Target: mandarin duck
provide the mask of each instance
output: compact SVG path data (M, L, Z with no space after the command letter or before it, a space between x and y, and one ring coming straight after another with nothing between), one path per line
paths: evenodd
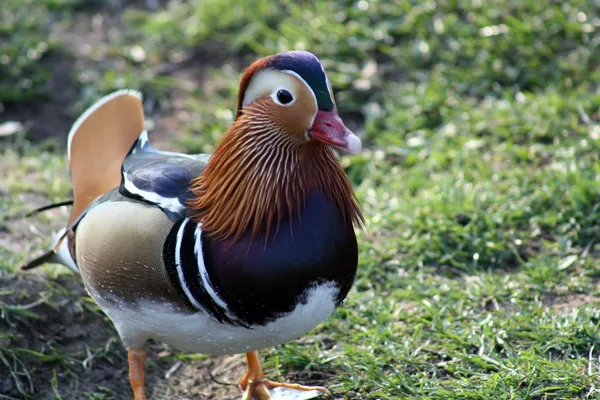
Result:
M133 90L122 90L104 97L88 109L75 123L68 136L67 148L74 196L71 217L47 253L26 265L25 270L47 261L59 262L81 274L86 290L113 323L128 352L129 377L135 400L145 400L143 344L149 339L161 341L180 350L214 355L246 353L247 370L240 383L244 399L271 399L273 388L326 392L325 388L274 382L266 379L256 351L297 339L329 317L344 300L353 283L359 258L355 230L363 221L353 190L331 147L358 154L362 143L339 118L331 86L319 60L310 52L286 52L259 59L248 68L241 79L235 119L212 155L191 155L161 151L151 145L145 130L141 96Z

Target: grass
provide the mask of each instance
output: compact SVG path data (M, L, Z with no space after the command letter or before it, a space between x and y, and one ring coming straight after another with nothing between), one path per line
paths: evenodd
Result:
M116 1L103 6L93 2L44 0L30 4L32 12L22 12L18 1L10 2L0 27L1 53L10 55L10 64L0 58L0 100L13 120L33 100L51 105L52 94L47 92L53 54L77 55L71 79L77 90L69 103L73 117L103 93L125 85L143 90L149 100L149 116L157 127L155 137L169 146L195 152L210 151L231 120L241 70L254 58L293 48L313 51L321 58L333 84L342 116L363 138L367 148L361 155L341 158L360 199L369 230L360 236L360 265L356 284L345 306L305 338L264 352L266 366L276 379L315 380L330 387L338 399L600 399L600 174L600 3L592 1L412 1L256 2L251 6L228 0L163 2L155 9ZM0 271L11 274L34 251L40 251L50 240L15 229L12 221L35 204L66 198L70 191L62 139L39 139L33 129L3 139L2 170L0 204L12 220L0 223L6 231ZM73 372L84 385L90 371L80 366L86 355L63 354L58 342L35 348L1 347L0 352L16 382L36 381L50 400L73 385L59 377ZM16 311L1 302L2 328L43 317L46 307ZM94 17L101 14L113 30L100 42L76 24ZM89 385L81 398L121 399L118 389ZM49 266L43 275L55 297L64 271ZM47 234L60 225L60 214L31 223ZM168 359L198 366L207 360L190 359L169 349ZM21 304L34 302L40 295L25 293L20 297L1 295ZM26 384L8 389L11 396L33 395ZM112 344L116 356L106 355L115 364L124 363L120 344ZM80 311L90 320L103 320L92 305ZM171 397L190 395L161 378L154 383L171 385ZM92 42L93 50L81 55L81 42ZM15 333L0 330L0 345ZM78 305L82 297L60 293ZM75 32L83 37L77 42L63 32ZM37 57L14 57L9 54L31 54Z

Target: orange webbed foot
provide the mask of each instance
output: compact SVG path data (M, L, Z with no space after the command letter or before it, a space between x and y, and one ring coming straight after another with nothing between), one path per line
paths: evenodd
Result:
M240 382L240 388L245 392L241 400L271 400L270 390L279 387L299 391L318 391L324 393L329 393L327 388L316 386L306 386L298 384L274 382L266 379L259 360L258 353L254 351L246 354L248 364L246 373Z

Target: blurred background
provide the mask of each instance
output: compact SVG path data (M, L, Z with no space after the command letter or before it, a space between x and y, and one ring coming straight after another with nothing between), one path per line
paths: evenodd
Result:
M111 325L86 296L78 280L61 267L49 266L32 273L18 273L18 267L50 244L51 232L60 228L69 210L57 210L29 220L22 216L35 207L70 198L70 185L65 154L67 132L78 115L101 96L121 87L143 92L151 140L160 148L191 152L211 152L233 118L240 75L246 66L261 56L292 49L310 50L320 58L332 83L342 119L363 138L364 153L340 159L358 193L368 227L360 236L360 262L358 280L343 310L303 339L268 351L265 363L273 378L327 385L339 399L591 399L600 397L600 175L600 0L281 1L55 0L3 0L0 9L0 369L0 398L71 399L129 399L125 353ZM240 357L214 358L180 353L153 342L148 383L154 398L238 399L236 383L243 370Z

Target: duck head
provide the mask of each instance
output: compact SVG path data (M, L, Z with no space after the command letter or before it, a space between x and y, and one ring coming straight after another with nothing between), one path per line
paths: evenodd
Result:
M345 126L338 114L331 85L320 62L314 54L304 51L291 51L266 57L255 62L245 72L240 85L236 118L247 113L264 126L288 135L300 145L314 140L323 144L333 146L354 155L361 151L361 140Z

